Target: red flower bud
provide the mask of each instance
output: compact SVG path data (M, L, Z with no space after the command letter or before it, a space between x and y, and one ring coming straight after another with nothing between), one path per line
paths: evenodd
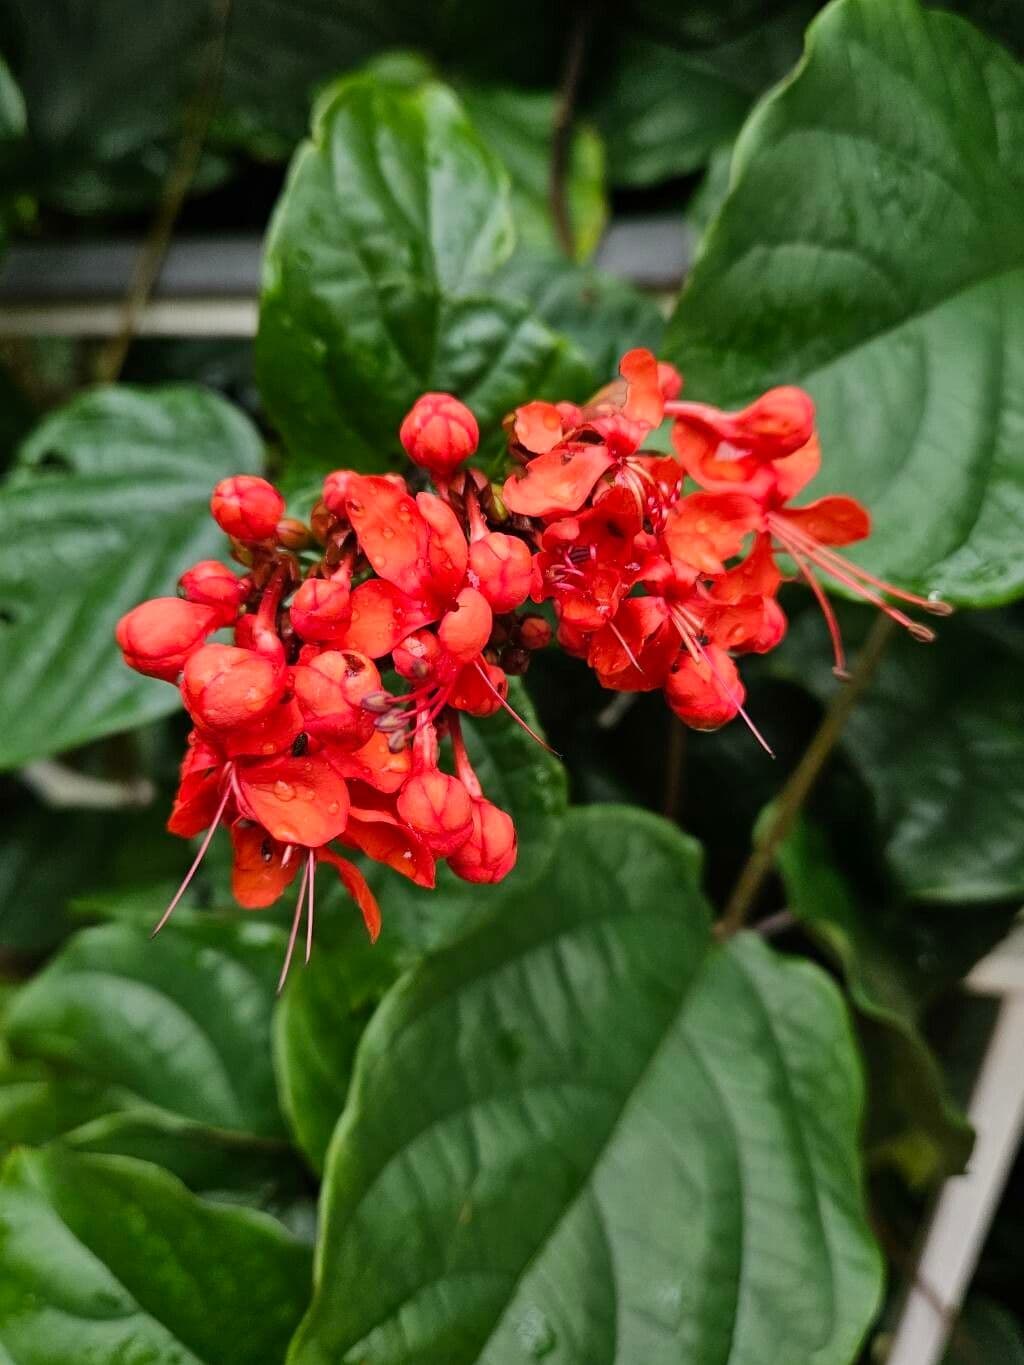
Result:
M438 637L443 647L455 658L462 662L467 662L482 651L489 638L493 621L491 608L482 593L471 587L466 587L457 595L453 609L445 614L438 627Z
M499 710L508 692L508 680L504 672L499 666L482 662L479 668L475 660L461 669L450 696L450 706L478 718L490 716Z
M285 505L280 493L266 480L256 476L240 475L225 479L218 483L213 492L210 505L213 517L227 534L244 543L253 543L276 538L277 525L284 513Z
M469 560L470 572L475 575L480 593L485 597L495 613L507 612L521 605L529 595L532 581L533 561L531 553L524 541L500 532L490 532L476 540L470 545Z
M473 803L465 788L457 778L434 768L412 775L405 783L398 797L397 810L401 819L440 857L455 853L473 834Z
M399 435L402 444L412 462L444 481L449 479L461 463L476 451L479 440L478 424L472 412L462 403L451 395L443 393L427 393L418 399L402 423Z
M483 797L473 803L472 821L473 827L468 839L448 861L450 868L459 877L473 883L495 883L503 879L512 869L516 863L517 849L515 826L510 816Z
M526 649L532 651L544 648L550 644L552 637L552 630L550 625L543 617L535 615L525 616L520 622L518 630L519 643Z
M346 629L350 613L349 603L350 593L348 583L342 580L311 578L302 583L291 602L289 609L290 620L297 633L306 641L336 641Z
M683 388L683 378L679 371L669 362L660 361L657 366L658 383L662 397L666 401L676 400Z
M683 650L665 679L664 692L669 705L675 714L689 726L698 730L715 730L735 717L743 703L745 692L734 662L725 651L714 645L707 645L702 659L696 660Z
M116 629L116 638L128 665L142 674L174 682L188 659L221 623L221 616L215 607L174 598L154 598L137 606L121 618Z
M270 709L283 694L286 671L266 657L250 650L227 645L209 644L192 654L185 666L182 682L182 695L186 706L198 726L217 730L248 724Z
M296 666L292 674L295 696L302 711L306 730L316 738L344 744L345 748L358 749L370 739L374 731L374 714L362 706L363 699L381 691L380 675L375 665L365 656L354 651L326 650L307 664Z
M771 389L735 416L735 425L756 456L769 461L784 457L798 450L810 440L814 432L814 403L804 390L794 386L785 386Z
M279 521L275 533L275 539L280 546L293 551L306 548L310 544L311 536L309 527L297 518L285 517Z
M179 580L179 586L189 602L202 604L217 609L222 624L227 625L234 621L251 588L248 578L240 578L227 567L216 560L206 560L198 563L184 573Z
M361 476L351 470L338 470L330 473L325 478L323 488L323 501L328 511L338 517L347 517L347 500L358 483Z
M399 675L415 683L423 683L429 679L435 682L448 681L458 669L457 663L449 658L434 633L426 628L406 637L392 652L392 661Z

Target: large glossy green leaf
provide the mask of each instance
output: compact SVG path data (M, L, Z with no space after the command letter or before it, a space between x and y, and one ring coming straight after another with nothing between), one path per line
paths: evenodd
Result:
M124 1158L78 1155L50 1148L41 1152L21 1151L8 1158L0 1188L0 1354L20 1365L54 1365L58 1362L144 1362L148 1365L269 1365L283 1359L288 1339L308 1297L309 1253L274 1220L251 1210L221 1208L201 1202L174 1178L147 1163Z
M476 129L509 172L518 236L523 245L561 253L562 248L555 234L550 192L552 142L557 100L552 94L508 86L461 85L458 93ZM604 190L604 153L601 139L587 123L575 126L571 140L565 179L568 211L575 257L584 260L595 250L605 225L607 206Z
M146 597L173 593L178 575L194 560L223 554L226 542L207 512L210 490L225 475L259 469L262 443L249 421L212 392L189 386L172 386L146 392L120 388L92 390L44 420L21 447L15 467L0 491L0 639L5 663L0 714L0 769L169 713L179 704L174 689L125 668L112 635L120 615Z
M789 906L843 969L859 1019L862 1044L869 1070L868 1149L873 1161L896 1164L914 1184L923 1185L963 1170L973 1144L973 1133L965 1117L948 1095L942 1072L919 1029L920 998L912 973L903 966L899 950L911 937L893 930L893 920L913 914L905 906L897 909L862 904L833 858L823 830L803 820L790 833L776 852Z
M14 1055L56 1063L180 1118L233 1132L265 1137L283 1136L270 1057L271 1012L283 946L282 933L272 925L256 921L192 921L171 926L152 942L145 931L125 924L105 925L78 933L46 968L17 994L5 1014L4 1035Z
M693 397L736 403L775 383L803 383L818 403L825 464L813 492L846 490L865 500L875 518L875 532L856 557L883 576L975 606L1007 600L1024 590L1020 529L1024 516L1024 370L1018 320L1024 315L1024 170L1017 150L1024 136L1024 72L1006 52L956 16L924 9L914 0L837 0L810 26L806 58L793 78L765 100L744 129L733 159L731 192L706 238L665 340L666 356L683 368Z
M523 299L543 322L575 344L590 363L596 388L616 375L619 358L628 350L640 346L657 351L665 328L664 318L653 298L627 283L591 267L572 264L566 260L518 251L499 276L500 286L509 295Z
M497 1365L542 1358L568 1365L704 1365L774 1359L831 1365L851 1361L876 1305L881 1268L864 1221L856 1149L862 1089L847 1018L836 990L818 968L781 959L752 938L712 948L696 846L663 822L624 806L573 812L549 878L504 915L424 964L391 992L363 1036L351 1098L329 1153L315 1299L289 1357L291 1364Z
M380 469L400 458L396 432L405 412L420 393L434 388L456 392L473 408L486 435L512 406L531 395L584 393L591 379L582 356L519 302L498 296L489 281L514 244L507 176L447 89L430 83L409 91L365 76L342 81L317 107L312 139L299 149L272 223L265 256L257 367L267 408L284 435L293 457L321 470L341 464Z
M691 16L688 6L641 4L628 36L614 47L614 65L597 92L594 115L607 144L610 178L615 185L644 186L694 171L706 163L715 148L734 139L755 98L792 66L799 56L804 27L819 6L816 0L770 0L754 7L730 0L721 6L717 24L706 25Z
M875 796L887 859L903 891L913 898L938 902L1010 901L1024 896L1024 726L1020 684L1024 639L1005 617L987 616L943 621L936 643L923 646L901 635L890 644L877 675L845 727L842 743ZM827 700L837 690L821 622L812 611L796 621L773 666ZM852 645L864 636L868 611L852 609L842 614L844 632Z
M290 1129L315 1170L321 1171L331 1135L345 1103L357 1044L376 1005L399 974L392 935L378 944L369 944L362 921L337 894L329 894L319 908L316 941L310 963L292 973L274 1017L274 1061L281 1103Z

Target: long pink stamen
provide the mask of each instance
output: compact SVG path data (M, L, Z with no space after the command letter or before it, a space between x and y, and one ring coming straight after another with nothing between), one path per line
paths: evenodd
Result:
M670 616L680 635L684 645L693 658L705 664L723 693L737 709L738 713L754 737L769 756L775 758L774 752L741 703L737 695L726 682L701 643L694 635L686 623L682 608L672 608L670 612Z
M631 663L641 675L644 675L644 670L630 648L626 640L613 622L608 622L609 627L619 642Z
M284 961L277 987L277 994L281 994L289 972L303 910L304 895L309 874L309 865L308 860L303 871L292 924Z
M513 718L520 727L545 750L557 758L561 756L549 745L524 721L501 694L491 681L478 658L474 664L485 684L502 706Z
M944 617L952 614L954 609L951 605L941 600L923 597L900 588L879 578L860 566L846 559L828 546L817 541L806 532L774 514L769 514L769 526L780 540L790 539L803 548L805 553L813 557L829 572L838 577L841 572L882 592L935 615Z
M307 924L305 958L305 963L309 963L312 951L314 918L314 897L315 857L314 853L311 848L308 852L307 865L308 881Z
M837 677L845 679L849 676L846 664L845 652L837 619L828 598L807 562L795 548L790 546L788 550L805 580L815 596L826 622L834 652L834 666L833 671Z
M195 875L208 849L232 793L231 783L225 785L225 790L213 821L207 831L194 861L169 905L151 932L151 937L155 937L165 925L176 908Z
M778 518L769 516L769 527L786 550L798 549L832 577L875 606L904 628L916 639L930 643L935 637L934 632L888 602L858 576L859 572L853 565L828 551L818 542L813 540ZM884 590L921 607L927 601L884 585ZM933 607L941 604L931 603Z

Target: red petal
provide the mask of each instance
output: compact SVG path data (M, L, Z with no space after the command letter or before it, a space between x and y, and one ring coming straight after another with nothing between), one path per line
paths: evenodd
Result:
M246 909L264 908L274 903L292 881L302 862L302 856L294 853L286 864L283 860L286 846L275 841L258 825L236 825L231 830L234 859L232 871L232 892L237 902Z
M434 620L439 613L417 599L409 596L393 585L380 579L370 579L352 592L350 620L341 642L341 647L360 652L373 659L387 655L409 634Z
M216 814L223 792L220 781L224 761L218 752L194 731L189 738L189 745L180 768L180 781L167 826L169 832L183 838L190 838L208 829Z
M784 502L796 495L818 472L821 462L820 444L817 435L813 435L809 441L792 454L775 461L771 467L775 476L777 496Z
M323 753L296 757L289 754L263 760L240 760L236 770L244 813L259 823L279 842L317 848L341 834L348 818L349 800L346 782Z
M561 441L563 436L563 426L562 415L554 404L542 401L535 401L515 409L513 432L515 440L526 450L534 454L545 454Z
M253 722L225 732L223 736L223 742L226 753L233 757L246 755L257 756L267 756L287 750L304 728L301 710L293 698L278 703L264 716Z
M365 782L378 791L385 793L395 793L407 778L411 768L411 760L408 750L403 750L396 754L390 751L386 737L381 731L376 731L369 741L356 751L349 753L331 753L331 760L336 770L345 777Z
M363 476L350 484L346 501L346 509L362 550L378 575L411 596L421 596L424 582L427 578L428 528L413 498L385 476Z
M468 561L469 549L465 535L452 508L433 493L422 492L417 495L416 503L429 529L428 555L429 569L429 587L431 596L445 603L453 598L464 583Z
M790 509L778 514L784 521L819 543L826 545L845 545L864 539L870 534L871 522L868 512L854 499L842 496L826 496L802 508Z
M672 558L711 574L721 573L726 568L723 561L739 553L745 537L752 531L760 528L763 518L761 506L752 498L740 493L716 493L700 492L683 497L670 511L665 524L663 536Z
M328 862L336 868L347 891L360 909L371 942L376 942L381 928L381 912L375 897L361 872L350 862L329 849L322 849L318 854L319 860Z
M627 384L627 394L623 409L624 414L630 419L644 424L653 429L661 423L664 412L664 401L659 380L657 361L651 352L641 347L628 352L620 361L619 372Z
M509 510L523 515L544 517L573 512L581 508L600 477L615 461L611 453L604 445L567 442L531 461L522 474L511 476L504 485L503 499Z

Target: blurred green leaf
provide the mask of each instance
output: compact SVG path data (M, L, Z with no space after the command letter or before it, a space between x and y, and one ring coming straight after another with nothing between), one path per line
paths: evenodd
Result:
M897 1165L913 1186L927 1185L963 1170L973 1144L973 1133L965 1117L949 1096L942 1073L918 1027L920 1002L893 942L885 936L891 918L879 906L863 906L834 861L823 831L804 820L793 829L776 852L789 905L842 968L859 1018L861 1041L868 1065L868 1121L866 1139L870 1160ZM914 913L905 907L895 915Z
M431 84L409 92L367 77L344 80L318 105L312 140L299 149L272 222L266 250L256 368L268 411L284 435L293 458L320 470L344 463L363 469L381 469L398 461L397 431L404 413L422 391L455 391L472 407L486 436L509 409L530 396L581 396L592 379L582 356L519 303L498 296L490 279L514 244L507 177L448 90Z
M57 1362L133 1360L153 1365L264 1365L283 1360L288 1340L309 1296L310 1254L274 1220L254 1211L206 1205L172 1177L149 1164L124 1158L74 1154L54 1148L36 1152L20 1151L8 1158L0 1185L0 1350L23 1365L53 1365Z
M942 1365L1024 1365L1024 1336L1019 1320L1003 1306L980 1295L972 1295L968 1299L955 1324L949 1347L943 1358Z
M555 233L550 191L552 139L556 109L556 95L506 86L461 85L457 91L475 128L509 173L518 240L525 246L561 253L562 248ZM585 260L594 252L603 230L608 211L604 188L604 149L599 135L586 123L574 125L566 170L566 197L576 260Z
M431 1365L552 1357L569 1365L761 1358L766 1341L778 1359L828 1365L851 1359L877 1305L880 1264L864 1219L855 1150L862 1088L847 1019L835 988L815 967L782 959L751 937L712 948L695 845L666 823L626 807L574 811L545 881L475 933L423 964L390 993L363 1036L350 1101L329 1152L316 1296L292 1350L292 1365L352 1360Z
M707 163L717 147L734 139L755 98L793 66L800 54L804 28L818 7L817 0L773 0L753 6L743 0L726 0L709 24L687 6L653 3L635 5L625 40L616 46L614 63L595 100L594 115L607 144L610 178L615 185L646 186L697 170Z
M129 893L120 883L143 873L154 879L164 872L170 879L181 862L182 849L167 837L162 809L95 811L72 809L55 811L38 803L19 787L11 799L0 804L5 836L0 847L0 945L24 954L51 948L68 931L68 903L79 899L89 901L90 893L104 889L110 897L122 898ZM151 926L180 881L183 866L162 901L152 882L136 892L140 907L144 899L147 927Z
M207 0L153 0L141 24L135 0L8 0L0 17L0 42L6 49L25 98L28 117L28 153L22 170L48 203L73 213L91 214L146 205L157 200L177 156L184 129L186 106L195 99L206 44L214 25L214 6ZM231 168L222 156L207 151L192 187L201 190L221 181Z
M11 169L20 153L25 133L25 110L21 94L6 64L0 54L0 253L6 244L9 199L15 186L15 175ZM3 462L3 452L0 450L0 468Z
M939 902L1012 901L1024 895L1024 724L1020 684L1024 642L1018 633L1000 629L1002 617L943 620L935 643L925 646L901 635L890 644L872 685L858 703L844 730L842 744L875 797L885 856L903 891L911 898ZM811 611L797 619L772 665L776 671L802 683L824 701L837 689L822 624ZM869 611L852 609L841 613L844 634L853 648L864 635Z
M208 499L214 483L226 475L260 469L261 439L246 418L211 392L187 386L172 386L144 392L123 388L93 389L42 421L20 450L14 469L0 489L0 632L6 665L0 715L0 769L168 714L180 704L175 689L126 669L113 637L118 617L147 596L173 594L177 576L195 560L224 554L224 538L208 514Z
M638 345L657 351L664 331L665 321L654 299L627 283L595 269L525 252L517 252L498 277L501 291L525 301L537 317L556 332L567 337L587 359L592 370L595 388L615 376L620 356Z
M153 942L145 931L120 923L85 930L73 937L56 958L15 996L5 1015L4 1036L15 1057L39 1059L69 1069L180 1118L237 1133L269 1138L283 1137L270 1056L272 1006L284 943L281 931L268 923L192 918L186 923L172 924Z
M80 1076L56 1076L49 1067L39 1062L0 1064L0 1156L9 1148L20 1145L42 1145L86 1123L111 1113L129 1101L128 1097L92 1078Z
M854 557L882 576L974 606L1006 601L1024 590L1020 529L1024 516L1024 351L1018 331L1024 312L1024 172L1017 149L1024 135L1024 73L1008 54L954 15L922 9L916 0L838 0L809 29L807 56L792 79L766 98L745 127L734 153L731 191L709 232L666 335L665 355L683 369L692 396L732 405L775 383L803 383L817 400L825 462L813 494L845 490L864 500L874 516L875 532Z

